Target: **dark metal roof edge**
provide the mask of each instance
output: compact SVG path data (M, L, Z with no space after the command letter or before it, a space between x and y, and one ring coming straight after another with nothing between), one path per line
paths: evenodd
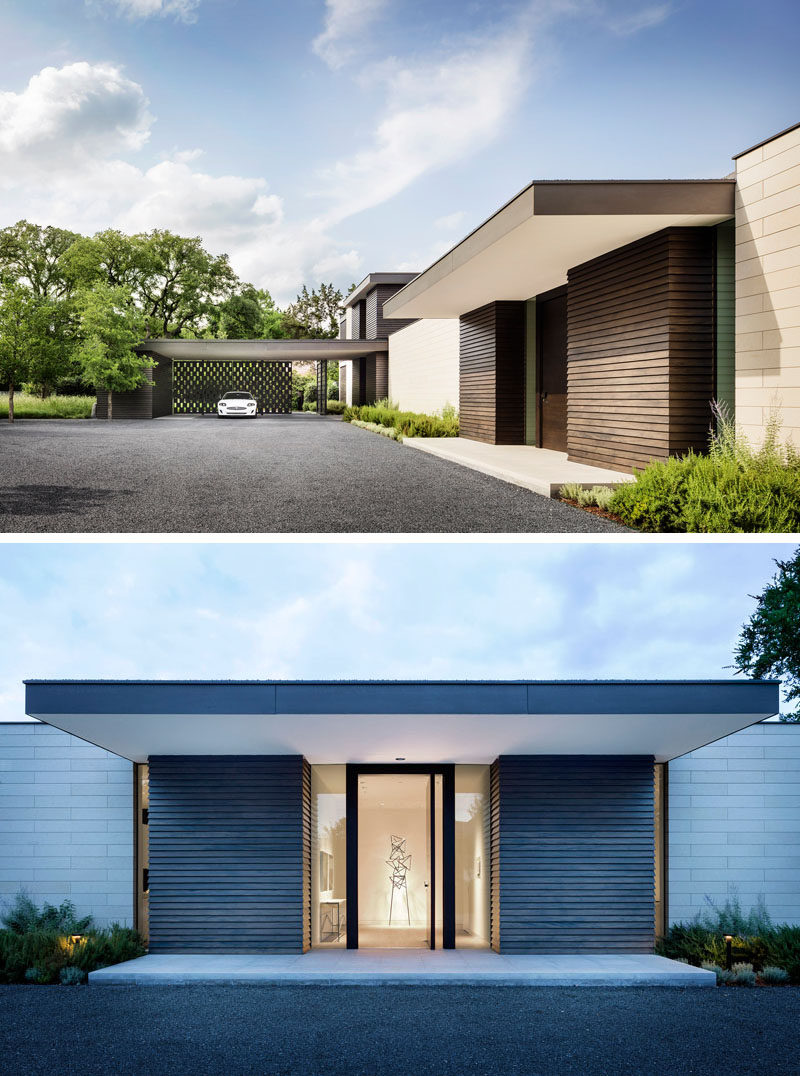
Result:
M525 193L538 186L547 186L588 184L607 185L650 184L656 185L663 184L718 183L727 182L735 185L735 179L728 177L706 179L605 179L533 180L518 191L497 209L418 274L415 278L393 295L386 303L384 309L384 317L392 318L391 310L387 311L416 280L424 275L445 259Z
M780 679L746 679L733 678L643 679L459 679L280 679L125 679L111 678L103 679L27 678L22 680L23 684L79 684L83 685L102 684L161 686L166 685L240 685L285 686L345 685L350 686L394 685L404 686L429 685L457 685L462 686L485 685L497 686L544 685L682 685L781 684Z
M745 155L799 128L800 128L800 121L755 144L744 150L737 153L732 156L732 160L736 160L740 157Z
M418 276L419 272L381 272L368 274L344 300L342 304L343 310L360 300L377 286L381 284L389 284L394 283L405 284L409 283Z

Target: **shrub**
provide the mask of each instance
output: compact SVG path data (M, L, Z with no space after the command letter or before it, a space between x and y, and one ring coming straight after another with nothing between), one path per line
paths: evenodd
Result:
M729 981L734 985L751 987L756 985L756 976L751 963L744 962L734 963L731 970L733 978Z
M559 494L560 499L579 502L579 499L583 491L583 487L578 483L565 483L560 487Z
M343 414L344 421L358 420L393 429L403 437L458 437L459 426L457 416L442 417L411 412L400 411L387 400L381 400L372 405L345 408Z
M351 425L376 433L397 441L402 441L402 437L395 428L381 425L376 423L368 422L357 419L352 419Z
M87 973L78 966L70 965L61 969L59 978L62 985L79 985L86 981L87 977Z
M3 919L6 929L0 930L0 983L17 983L21 982L56 983L61 980L61 972L68 968L77 969L85 975L98 968L143 956L146 950L141 936L134 930L116 924L104 929L91 928L91 917L76 918L74 906L67 900L57 908L46 903L41 911L24 893L20 893ZM81 940L73 942L72 935L82 934Z
M327 410L329 414L337 414L341 415L344 411L346 407L346 403L337 399L329 399L327 403Z
M66 934L83 934L92 924L92 916L78 918L74 904L68 898L57 907L45 902L41 910L22 889L16 896L10 908L0 917L0 921L7 930L19 935L40 931L54 931Z
M756 970L771 967L784 969L791 984L800 985L800 927L786 924L773 924L761 896L752 910L744 914L737 898L733 897L718 907L708 899L708 909L698 914L692 922L674 924L657 943L657 953L673 959L683 958L700 967L706 964L723 967L726 961L726 948L725 935L732 935L731 952L735 960Z
M317 412L317 403L314 401L304 401L302 409L305 412Z
M612 499L611 510L627 524L648 531L721 533L782 532L800 532L800 455L791 444L782 446L779 440L780 422L774 410L768 421L764 443L758 450L752 448L746 438L736 432L734 424L724 408L715 407L716 429L710 434L709 453L704 457L691 452L684 456L650 464L636 475L635 482L621 486Z
M760 975L763 982L768 985L786 985L789 981L789 974L785 969L778 967L768 965L762 968Z

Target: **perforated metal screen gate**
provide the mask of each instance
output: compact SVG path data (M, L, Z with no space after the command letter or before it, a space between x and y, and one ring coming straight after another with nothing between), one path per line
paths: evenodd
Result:
M213 360L182 360L173 362L173 414L215 414L218 400L227 391L248 391L257 399L259 414L291 413L292 362Z

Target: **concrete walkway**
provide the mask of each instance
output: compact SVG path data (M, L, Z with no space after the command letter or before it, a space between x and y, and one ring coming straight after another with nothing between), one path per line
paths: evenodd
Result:
M716 982L715 974L655 955L500 955L490 951L456 950L445 951L382 949L350 950L316 950L303 955L150 955L90 973L89 980L91 985L174 985L207 984L334 985L394 986L401 985L532 986L653 986L714 987Z
M492 445L460 438L404 438L404 445L433 455L530 490L546 497L555 497L564 483L576 483L585 488L600 485L615 487L633 480L633 476L622 472L569 461L566 453L522 445Z

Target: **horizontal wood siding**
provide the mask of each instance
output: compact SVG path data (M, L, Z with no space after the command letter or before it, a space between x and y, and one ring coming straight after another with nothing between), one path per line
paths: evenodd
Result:
M364 300L354 303L351 309L351 339L366 339L366 304Z
M303 952L307 952L311 947L312 874L311 805L312 800L311 791L311 767L307 760L303 757L302 762L302 844L303 866L302 907L302 946Z
M383 353L377 355L375 359L375 400L388 398L389 392L388 365L388 354Z
M490 836L489 840L490 858L490 935L491 947L495 952L500 952L500 794L499 760L495 760L490 767Z
M366 334L366 339L383 339L412 323L415 319L383 319L383 305L392 296L404 286L400 284L382 284L375 287L368 293L365 300Z
M460 317L460 384L459 388L460 434L465 437L494 444L523 444L525 437L524 419L525 407L525 303L501 301L491 303Z
M159 417L172 415L173 375L173 363L171 359L157 356L157 365L153 371L152 408L152 417Z
M570 459L627 471L692 447L701 450L706 447L713 372L713 229L672 227L570 270L568 292L568 449Z
M150 368L147 372L148 381L134 390L127 392L114 392L112 398L112 420L117 419L151 419L153 415L153 372ZM97 390L97 400L95 413L97 418L107 419L108 393L104 390Z
M154 952L302 952L308 934L310 890L310 828L306 764L301 756L152 756L149 761L150 798L149 815L150 949Z
M370 356L361 360L362 394L362 402L365 404L373 404L376 399L376 390L377 386L376 377L376 360L374 356Z
M652 952L654 943L654 765L652 756L501 756L497 764L499 819L491 855L499 860L499 951L507 953L584 952ZM495 893L493 869L492 882L493 906Z

